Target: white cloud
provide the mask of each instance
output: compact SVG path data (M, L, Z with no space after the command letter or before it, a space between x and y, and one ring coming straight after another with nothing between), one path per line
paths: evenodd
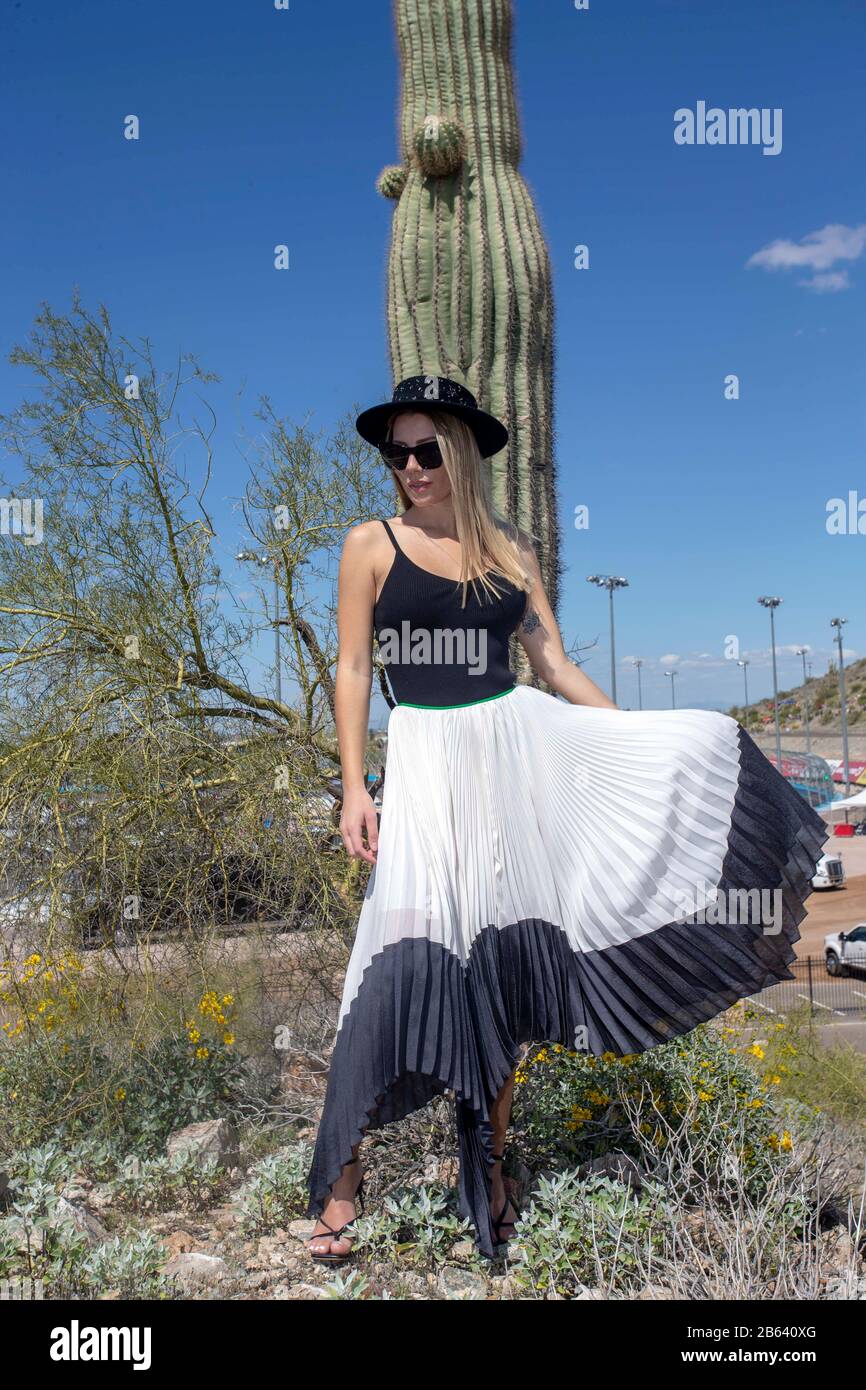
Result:
M809 279L797 281L799 285L813 290L818 293L830 293L842 291L851 287L850 279L847 271L839 271L837 272L828 272L816 275Z
M798 242L780 238L752 255L747 262L747 267L758 266L767 270L809 269L817 273L815 279L821 279L820 272L829 271L839 261L853 261L859 259L866 248L866 223L852 228L841 224L830 224L819 230L808 234ZM848 284L827 287L829 288L846 288Z
M810 233L797 243L786 239L778 239L751 256L747 262L747 268L757 266L769 271L803 269L816 272L810 276L797 281L798 285L818 294L837 293L852 288L848 269L831 269L840 261L853 261L859 259L866 248L866 224L850 227L840 224L829 224L820 230Z
M665 666L671 666L679 662L681 658L679 654L664 654L659 659L660 663Z

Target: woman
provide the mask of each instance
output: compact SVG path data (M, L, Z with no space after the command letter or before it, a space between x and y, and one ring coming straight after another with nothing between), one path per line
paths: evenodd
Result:
M320 1216L308 1247L315 1259L346 1259L361 1181L359 1149L363 1134L406 1115L446 1089L454 1091L460 1159L459 1206L487 1256L513 1235L519 1214L502 1185L502 1160L516 1065L523 1042L556 1042L591 1053L638 1053L677 1036L779 979L786 979L826 828L733 719L696 710L622 712L567 658L530 540L492 512L485 460L505 445L508 432L456 381L423 375L400 383L391 401L362 413L358 433L381 449L405 508L401 516L356 525L346 539L340 566L336 716L345 791L340 831L349 854L373 864L346 978L326 1095L310 1172L308 1214ZM375 631L393 694L380 828L364 774ZM551 695L514 681L507 644L514 631Z

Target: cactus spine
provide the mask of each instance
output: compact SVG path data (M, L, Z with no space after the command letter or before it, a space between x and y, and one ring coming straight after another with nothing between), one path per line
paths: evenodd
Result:
M511 61L512 0L394 0L401 63L400 144L406 183L396 197L388 271L388 331L394 381L424 371L453 377L473 391L482 406L504 420L511 434L508 448L490 461L495 506L535 538L548 596L556 609L560 578L559 532L556 508L552 410L553 360L553 307L548 253L533 202L518 168L521 152ZM395 182L380 190L394 198Z

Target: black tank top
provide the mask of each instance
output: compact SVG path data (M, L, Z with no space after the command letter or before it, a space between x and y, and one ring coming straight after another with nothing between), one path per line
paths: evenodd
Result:
M382 520L396 553L374 609L373 621L380 653L396 703L441 707L467 704L499 695L513 688L517 680L510 666L508 640L524 616L529 594L501 575L486 571L501 592L498 596L487 594L480 585L468 588L465 608L461 606L462 583L420 568L403 552L386 520Z

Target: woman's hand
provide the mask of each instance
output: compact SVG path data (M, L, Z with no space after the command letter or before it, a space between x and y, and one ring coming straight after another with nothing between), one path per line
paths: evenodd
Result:
M378 824L376 808L369 793L363 787L348 791L344 796L342 812L339 825L345 847L350 857L362 859L375 865L378 845ZM366 831L367 846L363 843Z

